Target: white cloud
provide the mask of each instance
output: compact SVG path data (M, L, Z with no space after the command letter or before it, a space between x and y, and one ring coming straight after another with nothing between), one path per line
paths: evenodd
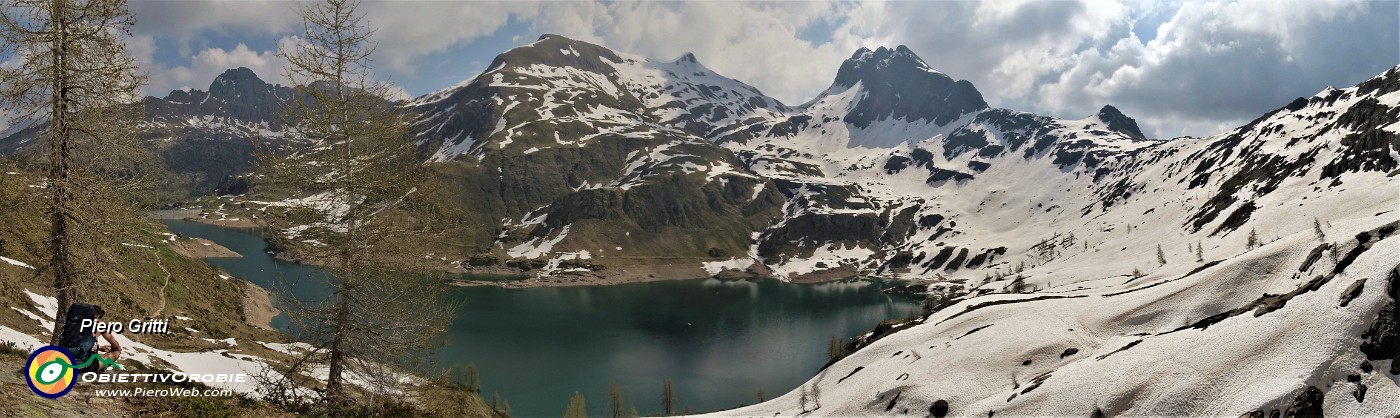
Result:
M830 84L840 63L858 47L907 45L938 70L973 82L992 105L1065 117L1083 117L1110 103L1141 121L1149 135L1210 134L1255 117L1300 95L1312 94L1327 84L1350 85L1400 62L1396 18L1400 4L1389 2L1235 0L1209 3L1160 0L1132 2L1100 0L1050 1L981 1L949 2L412 2L366 2L363 7L376 31L378 68L382 74L413 80L423 71L445 71L441 65L464 66L503 51L475 51L466 59L445 56L476 47L475 42L508 28L532 32L516 42L529 42L542 33L555 33L650 57L668 60L689 51L714 70L755 86L790 105L806 101ZM300 23L285 2L135 2L133 8L140 22L131 50L154 62L155 36L175 37L190 62L152 67L153 92L185 85L202 87L228 66L247 66L271 81L278 65L270 54L243 46L216 49L201 43L204 33L235 39L245 31L264 37L290 35Z
M816 43L799 38L799 31L819 21L835 19L850 5L818 2L614 2L606 5L594 3L570 3L545 9L532 22L532 28L539 32L553 33L599 43L615 49L659 59L672 59L688 52L694 53L702 63L722 74L756 86L769 95L791 104L809 99L831 82L841 61L862 44L849 36L833 36L831 41Z
M1132 36L1120 40L1111 47L1074 53L1073 64L1064 69L1055 80L1040 84L1038 104L1053 111L1086 111L1082 104L1111 102L1144 120L1162 136L1214 133L1242 123L1289 102L1294 97L1311 95L1327 85L1347 86L1371 77L1400 62L1396 49L1395 4L1352 2L1265 2L1243 1L1224 3L1185 3L1157 31L1156 39L1144 42Z
M454 45L470 43L475 40L493 33L502 28L512 16L527 18L535 15L542 8L564 7L564 3L544 5L533 2L398 2L363 2L362 9L375 32L375 40L378 44L376 59L390 70L412 76L417 70L417 61L430 54L441 52Z
M150 84L146 89L148 95L162 96L172 90L191 88L204 90L220 74L229 69L247 66L266 82L286 84L281 75L283 62L272 50L256 51L241 43L230 50L219 48L207 48L190 57L187 65L166 66L152 61L148 54L144 56L136 53L139 49L143 53L145 48L138 35L136 42L132 42L127 45L150 74Z
M906 44L933 66L955 77L971 80L992 105L1065 117L1083 117L1105 104L1113 104L1141 122L1148 133L1164 136L1221 132L1289 102L1293 97L1312 94L1329 84L1350 86L1398 63L1397 3L1324 1L1134 2L1084 1L985 1L977 3L863 3L852 20L884 45ZM1155 39L1141 39L1133 32L1142 32Z
M152 35L169 36L187 40L202 32L208 31L235 37L252 33L285 33L294 29L301 21L292 11L293 2L249 0L235 1L190 1L168 0L131 1L129 8L138 21L134 31L135 35Z

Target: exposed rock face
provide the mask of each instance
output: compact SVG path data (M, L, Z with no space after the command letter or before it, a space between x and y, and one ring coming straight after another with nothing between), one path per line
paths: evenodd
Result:
M860 83L867 95L853 106L843 120L859 128L866 128L876 120L896 119L908 122L927 121L940 126L947 125L962 115L987 108L987 104L973 85L965 80L957 80L934 70L905 46L901 45L892 50L881 46L873 51L863 48L842 63L832 88L843 87L848 88Z
M226 71L214 79L207 90L175 90L163 97L146 97L142 102L144 108L144 121L138 124L137 135L147 143L172 176L159 184L167 193L200 195L213 192L219 183L234 176L248 173L252 168L253 153L251 138L258 136L272 144L280 143L282 125L274 115L282 102L295 94L293 88L265 83L250 69L240 67ZM0 153L11 153L23 148L38 146L41 125L16 132L0 140Z
M446 203L462 209L464 230L445 248L424 249L460 263L525 269L542 276L576 273L615 274L643 264L648 274L719 275L771 274L791 280L859 274L928 279L954 299L925 319L886 324L853 355L834 363L806 385L820 386L822 408L813 415L864 416L910 411L941 415L1222 415L1317 414L1360 416L1391 414L1400 397L1393 375L1400 371L1396 210L1400 187L1400 66L1354 87L1299 98L1237 129L1204 138L1147 139L1134 120L1110 105L1082 119L1067 119L990 107L972 85L933 70L907 47L863 49L844 62L831 86L808 103L791 107L707 68L691 53L669 61L651 60L555 35L498 55L486 72L459 85L399 104L412 116L409 138L456 196ZM272 111L292 90L263 82L245 68L224 73L205 91L180 91L148 100L144 133L172 170L193 177L190 189L257 193L256 185L225 177L247 171L249 135L280 136ZM795 413L796 393L726 414L753 416ZM0 140L0 152L33 145L32 127Z
M1136 248L1131 236L1146 226L1160 236L1237 240L1279 210L1281 199L1298 198L1300 181L1322 194L1345 189L1362 177L1395 172L1399 140L1389 127L1400 114L1393 97L1400 71L1392 71L1347 90L1328 89L1311 98L1301 98L1238 129L1209 138L1146 139L1134 120L1111 106L1077 121L990 107L973 86L932 69L908 47L861 49L843 63L830 88L806 104L791 107L705 67L693 53L668 61L651 60L552 34L500 54L484 73L458 85L399 104L412 116L410 138L450 185L468 228L454 239L462 245L430 251L456 259L546 263L561 254L588 251L598 265L613 260L662 260L694 267L706 263L749 258L778 276L792 278L829 271L966 280L968 285L1061 260ZM293 90L264 83L247 69L233 69L218 77L206 91L180 91L147 100L148 120L143 130L169 166L195 193L256 194L256 185L235 176L250 169L249 136L278 139L282 128L271 114Z
M1109 130L1122 133L1134 138L1145 139L1146 137L1139 128L1135 120L1123 114L1116 108L1110 105L1105 105L1095 116L1098 120L1106 124Z
M280 103L294 95L293 88L266 83L247 67L229 69L214 79L207 91L195 90L176 90L161 98L149 97L145 100L146 104L147 119L151 122L181 124L183 119L208 117L251 124L265 123L269 130L280 131L281 125L274 115Z

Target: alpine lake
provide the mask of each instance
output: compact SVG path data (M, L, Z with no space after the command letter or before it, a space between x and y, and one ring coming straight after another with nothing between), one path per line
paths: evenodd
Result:
M757 402L760 389L771 398L794 389L819 371L826 360L827 345L831 337L848 338L866 333L883 320L914 316L920 312L920 300L882 292L878 283L861 279L817 284L794 284L772 279L727 280L697 279L614 285L509 289L493 286L452 286L447 296L461 305L436 354L437 367L461 369L470 362L478 367L486 400L496 391L511 404L512 417L550 417L562 415L575 390L585 395L590 415L603 415L611 382L619 384L627 402L644 415L661 415L662 380L673 379L679 406L696 413L717 411ZM280 280L297 283L291 291L294 296L324 298L326 273L318 267L277 260L265 252L266 244L257 230L226 228L177 219L163 219L171 231L181 235L209 239L244 256L240 258L211 258L206 261L230 274L270 289ZM286 331L289 324L283 314L273 320L273 327ZM458 276L464 279L497 280L501 277Z

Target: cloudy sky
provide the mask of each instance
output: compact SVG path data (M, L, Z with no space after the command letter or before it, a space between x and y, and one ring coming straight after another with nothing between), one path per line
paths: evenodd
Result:
M805 102L830 84L841 61L860 47L907 45L938 71L973 82L992 106L1076 119L1111 103L1138 120L1151 136L1207 135L1229 129L1300 96L1309 96L1328 86L1347 87L1400 64L1400 3L1389 1L1055 1L983 1L859 2L758 2L736 1L672 2L475 2L453 1L391 2L366 1L362 6L377 34L377 72L403 87L406 95L419 96L474 77L499 53L550 32L593 42L621 51L669 60L691 51L711 69L750 84L791 105ZM280 81L276 46L295 35L300 23L289 2L135 0L130 4L138 22L130 47L152 75L148 93L158 96L179 88L206 88L218 72L244 65L271 81Z

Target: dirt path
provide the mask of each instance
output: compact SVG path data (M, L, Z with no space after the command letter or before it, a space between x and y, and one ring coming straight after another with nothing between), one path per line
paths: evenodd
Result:
M170 282L172 275L163 265L158 253L154 253L157 265L166 275L164 284L160 293L160 306L152 315L152 317L159 317L166 305L166 291Z

